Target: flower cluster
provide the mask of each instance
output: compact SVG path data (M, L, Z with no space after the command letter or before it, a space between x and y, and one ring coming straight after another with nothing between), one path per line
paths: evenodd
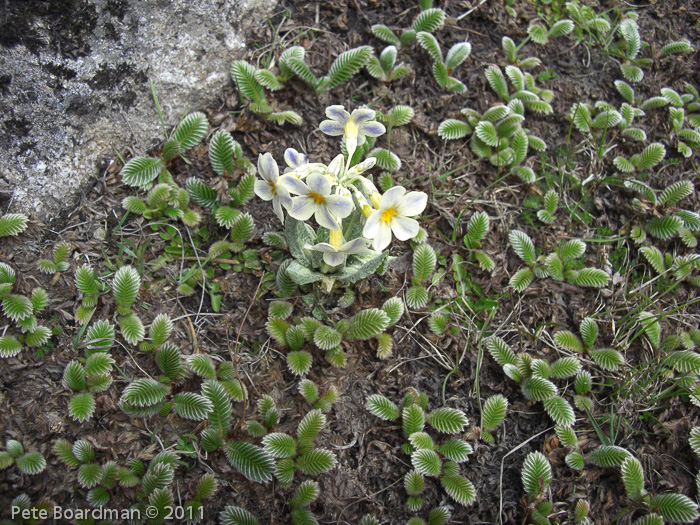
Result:
M303 245L305 249L321 252L324 263L330 267L341 267L347 255L363 255L375 253L366 246L370 240L375 252L382 252L391 243L392 235L403 241L413 238L419 231L418 222L413 218L423 212L427 203L427 196L424 192L408 191L400 186L393 187L381 195L374 184L363 173L375 166L376 160L373 156L351 167L354 152L371 137L372 141L386 131L383 125L375 120L375 111L364 108L349 113L341 106L330 106L326 111L327 119L320 124L321 131L332 136L343 136L347 153L347 160L342 154L335 157L328 165L309 162L306 156L291 148L287 149L284 156L287 166L281 176L277 164L269 153L260 154L258 161L258 172L263 179L255 182L255 192L261 199L272 202L274 210L281 222L285 221L284 211L295 220L305 222L313 216L318 225L328 230L328 242ZM343 219L354 226L356 221L365 221L361 233L359 228L345 228L346 235L354 235L352 239L344 239Z

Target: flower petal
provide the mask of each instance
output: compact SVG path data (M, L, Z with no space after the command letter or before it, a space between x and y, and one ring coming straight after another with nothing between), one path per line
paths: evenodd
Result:
M378 252L382 252L390 243L392 238L392 231L390 227L386 222L380 221L379 226L378 232L373 242L374 249Z
M309 245L305 245L304 248L325 253L337 253L338 250L328 243L319 243L313 246Z
M257 196L263 200L266 201L272 200L274 196L274 193L270 184L267 180L256 180L254 184L254 191Z
M292 199L287 188L281 184L277 184L276 188L277 190L277 195L278 199L283 206L288 209L292 206Z
M377 211L374 211L367 220L364 226L362 236L368 239L373 239L377 236L379 229L381 213Z
M329 180L325 175L317 173L311 173L306 179L306 183L311 191L325 197L329 196L331 191L331 184Z
M399 201L396 207L396 210L399 215L406 216L415 216L421 214L424 210L427 204L427 194L423 192L412 191L405 194Z
M316 206L316 211L314 216L316 220L319 225L326 228L330 230L338 230L340 227L336 220L325 205Z
M341 253L335 252L330 253L324 253L323 258L324 262L330 266L338 266L342 264L345 257L345 255Z
M366 245L366 241L363 237L359 237L342 245L337 251L349 254L357 254L370 253L371 251Z
M381 135L385 133L386 129L384 125L376 121L363 122L359 127L360 134L367 135L371 137L376 137Z
M279 172L278 167L276 162L270 153L259 154L258 165L258 171L262 177L266 180L273 182L277 182L279 176Z
M331 195L326 198L326 204L330 212L342 219L348 217L354 208L353 201L349 198L338 195Z
M316 211L316 206L313 198L306 196L292 198L292 205L291 209L288 209L289 215L298 220L305 221L309 219Z
M379 210L383 210L397 206L397 205L406 192L406 189L402 186L394 186L385 192L381 197L379 204Z
M367 121L374 119L376 114L375 111L367 108L359 108L354 110L350 116L354 122L358 125Z
M284 223L284 216L281 204L279 198L274 198L272 202L273 202L273 209L275 213L283 225Z
M301 195L307 195L310 191L306 184L295 177L291 175L283 175L278 182L278 186L283 185L289 192Z
M303 165L308 163L308 159L306 155L292 148L287 148L284 154L285 162L290 168L295 169Z
M391 220L391 229L398 240L404 241L409 240L417 235L419 231L419 223L414 219L398 215Z
M338 122L344 127L350 118L350 114L346 111L342 105L332 105L327 107L325 112L326 116L330 119Z
M319 128L323 133L332 136L336 136L343 135L345 130L344 125L336 121L332 120L325 120L320 123Z

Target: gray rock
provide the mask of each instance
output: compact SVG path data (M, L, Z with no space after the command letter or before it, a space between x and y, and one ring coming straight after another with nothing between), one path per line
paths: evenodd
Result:
M246 31L263 24L277 0L60 0L47 3L36 0L24 0L6 5L4 25L0 25L0 117L0 195L4 213L11 196L9 209L36 215L45 220L53 218L73 203L90 179L100 174L114 154L128 146L140 153L163 134L150 91L149 80L153 82L163 109L166 124L173 126L184 113L200 109L216 97L224 84L230 82L230 63L243 54Z

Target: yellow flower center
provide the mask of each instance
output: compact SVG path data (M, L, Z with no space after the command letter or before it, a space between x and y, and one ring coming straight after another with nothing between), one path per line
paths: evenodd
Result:
M313 192L309 192L308 196L315 200L316 205L320 205L325 203L326 202L325 198L321 195L317 193Z
M348 140L357 139L359 130L357 125L353 119L349 119L345 126L345 138Z
M393 218L398 215L398 213L395 208L394 206L383 211L381 215L381 221L386 222L384 223L390 224Z
M329 238L329 244L333 247L337 249L342 246L342 230L334 230L330 231Z

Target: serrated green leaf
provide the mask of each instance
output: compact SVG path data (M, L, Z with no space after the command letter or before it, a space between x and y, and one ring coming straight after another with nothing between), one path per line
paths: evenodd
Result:
M227 443L225 451L229 463L248 479L254 482L266 482L271 480L275 465L274 459L267 454L263 449L250 443L240 442L235 441Z
M359 72L359 71L369 59L373 52L371 46L363 46L343 52L339 55L330 67L329 74L330 81L327 87L330 89L342 83L347 81Z
M685 495L681 494L669 493L671 494L663 494L652 497L649 501L649 505L651 509L660 515L666 520L675 522L692 523L696 521L699 515L697 504Z
M524 262L530 266L534 265L536 257L534 244L527 234L519 230L512 230L509 234L509 240L515 252Z
M208 121L206 115L200 112L195 112L186 116L179 124L176 128L173 135L174 139L178 141L181 153L193 147L201 141L205 137L208 130Z
M164 167L163 163L160 159L141 157L136 157L127 162L122 169L121 172L123 182L129 186L142 187L146 186L156 178Z
M587 461L602 467L615 466L620 466L625 459L630 456L630 453L626 450L620 447L611 445L600 445L589 454L586 458Z
M532 497L536 497L546 490L552 480L552 472L550 463L542 453L538 452L530 452L526 457L521 472L521 476L524 487L527 493Z
M572 426L575 421L575 417L573 409L566 400L561 397L555 396L543 401L543 405L548 414L557 425L568 426Z
M310 353L302 350L303 351L295 351L287 353L287 363L290 370L296 375L305 375L310 371L313 359Z
M476 490L473 484L469 480L462 476L458 475L443 475L440 479L442 485L448 495L463 506L471 505L476 499Z
M466 415L460 410L446 407L442 407L434 410L429 413L426 418L427 423L440 432L452 434L455 434L463 431L468 422Z

